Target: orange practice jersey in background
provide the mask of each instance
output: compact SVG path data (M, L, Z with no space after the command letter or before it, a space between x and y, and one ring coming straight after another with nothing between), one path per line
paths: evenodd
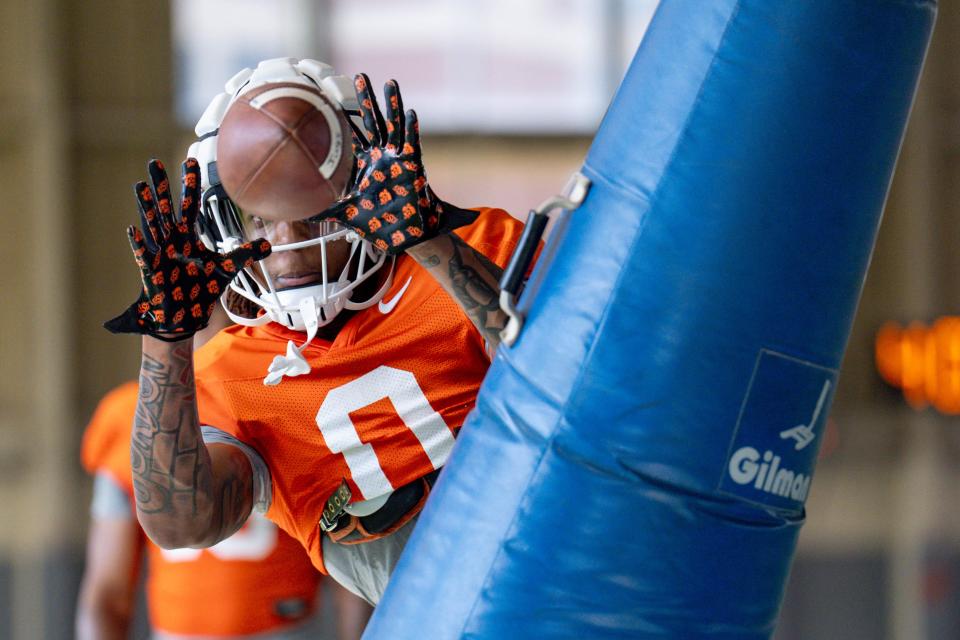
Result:
M208 549L162 550L147 539L148 561L147 600L152 628L174 634L195 635L244 635L277 630L303 619L313 612L320 575L315 571L301 545L264 518L254 515L237 534ZM130 438L138 391L137 383L129 382L112 391L101 401L84 435L82 449L82 463L89 473L107 473L130 495L131 509L135 511L130 458Z
M272 477L272 503L267 516L303 543L316 567L323 570L321 536L318 524L326 501L345 478L356 501L379 497L442 466L452 448L454 435L471 409L489 364L483 339L455 301L411 258L404 255L397 258L392 285L380 304L354 314L331 342L315 338L301 353L313 369L306 375L284 378L277 386L265 386L262 381L274 356L285 354L288 339L300 345L306 335L272 323L259 327L232 326L209 342L195 360L201 423L221 429L254 448L264 458ZM499 209L484 209L473 224L456 231L466 242L503 268L521 235L524 225Z

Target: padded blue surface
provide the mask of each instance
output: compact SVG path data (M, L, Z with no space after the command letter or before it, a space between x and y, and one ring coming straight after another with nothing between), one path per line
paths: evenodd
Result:
M664 0L590 149L583 171L594 183L585 204L560 222L520 304L529 311L528 324L514 348L500 348L469 419L365 638L768 638L773 630L797 537L820 439L935 15L935 1L910 0Z

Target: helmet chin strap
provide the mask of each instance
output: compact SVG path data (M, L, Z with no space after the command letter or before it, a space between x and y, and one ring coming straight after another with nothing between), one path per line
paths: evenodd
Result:
M266 298L265 307L272 320L289 328L296 331L308 331L308 317L303 315L304 300L311 299L315 303L310 309L310 313L315 315L319 318L318 323L322 326L332 321L345 306L344 291L344 281L342 280L324 285L319 284L299 289L276 291L261 298ZM270 302L274 303L267 307Z
M284 376L293 377L309 373L312 369L302 355L302 351L316 336L320 325L319 320L319 306L314 296L307 296L299 303L299 311L303 319L307 335L304 343L298 348L293 340L288 341L286 354L275 356L268 368L268 374L263 381L264 385L271 386L278 385Z
M299 301L298 310L303 321L307 339L298 347L292 340L288 341L286 354L275 356L268 368L268 374L263 381L264 385L271 386L279 384L284 377L294 377L311 372L311 367L302 354L303 349L315 338L321 325L320 318L322 304L317 301L316 297L309 295ZM353 303L347 299L345 308L357 310L368 308L380 300L392 284L395 259L392 258L388 275L379 291L365 303ZM329 320L322 323L326 324Z

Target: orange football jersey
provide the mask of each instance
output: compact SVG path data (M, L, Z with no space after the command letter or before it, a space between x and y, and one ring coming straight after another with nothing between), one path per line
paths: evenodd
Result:
M331 342L316 338L301 351L312 369L308 374L285 378L276 386L264 386L263 379L273 358L284 353L288 339L301 345L305 335L272 322L259 327L234 326L218 334L195 359L201 423L223 430L255 449L262 456L270 472L272 492L268 517L301 541L317 568L323 570L321 534L318 526L326 501L345 478L352 492L352 502L379 497L441 467L452 449L455 434L472 408L489 363L483 339L456 302L443 291L437 281L405 254L397 258L391 286L380 304L354 314ZM499 209L483 209L474 223L456 231L466 242L499 265L504 267L522 232L523 224Z
M314 569L299 543L278 529L274 524L255 514L235 535L208 549L163 550L147 540L148 563L147 598L151 624L155 629L177 635L228 636L252 634L277 630L308 617L313 611L320 575ZM84 466L91 474L106 473L130 496L131 517L135 518L130 451L130 437L138 390L137 382L129 382L109 393L100 403L84 434L81 457Z

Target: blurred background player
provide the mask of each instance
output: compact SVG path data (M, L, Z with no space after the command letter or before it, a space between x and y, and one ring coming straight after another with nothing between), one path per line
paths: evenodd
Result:
M359 638L371 610L369 606L330 580L324 585L334 602L327 610L335 615L335 622L321 621L317 590L321 579L300 544L259 514L254 514L238 532L210 549L162 549L147 539L136 519L130 458L131 428L137 400L137 382L130 381L109 393L101 402L85 432L82 449L82 465L95 477L85 571L77 607L76 632L80 640L106 640L129 637L132 626L141 558L146 547L146 598L153 638L257 638L261 640L288 640L325 637L324 629L336 628L337 639L352 640ZM222 310L216 310L208 326L193 336L197 348L230 323Z
M377 603L435 478L453 447L454 436L471 408L506 319L497 302L499 278L524 226L500 209L463 210L440 200L428 185L423 168L416 114L404 110L396 82L387 82L385 117L364 75L354 81L365 132L355 138L358 171L350 192L330 209L306 221L270 221L239 211L224 197L199 212L196 174L206 160L187 159L180 220L174 216L167 176L159 161L149 164L152 186L140 182L137 192L145 234L131 227L131 242L146 285L140 299L106 326L114 332L144 333L140 396L132 448L138 515L144 528L163 546L211 546L230 533L258 509L303 543L316 567L373 604ZM177 339L204 326L204 318L178 312L171 274L185 290L198 286L200 310L207 306L204 290L222 291L245 265L235 290L264 312L220 333L195 360L190 340ZM217 229L217 254L198 242L194 222L199 215L204 230ZM247 85L297 77L295 73L278 77L273 64L269 78L250 77ZM363 262L380 265L373 276L355 284ZM182 450L179 442L195 443L200 452ZM258 241L244 241L263 234L274 246ZM179 250L189 244L190 257Z

